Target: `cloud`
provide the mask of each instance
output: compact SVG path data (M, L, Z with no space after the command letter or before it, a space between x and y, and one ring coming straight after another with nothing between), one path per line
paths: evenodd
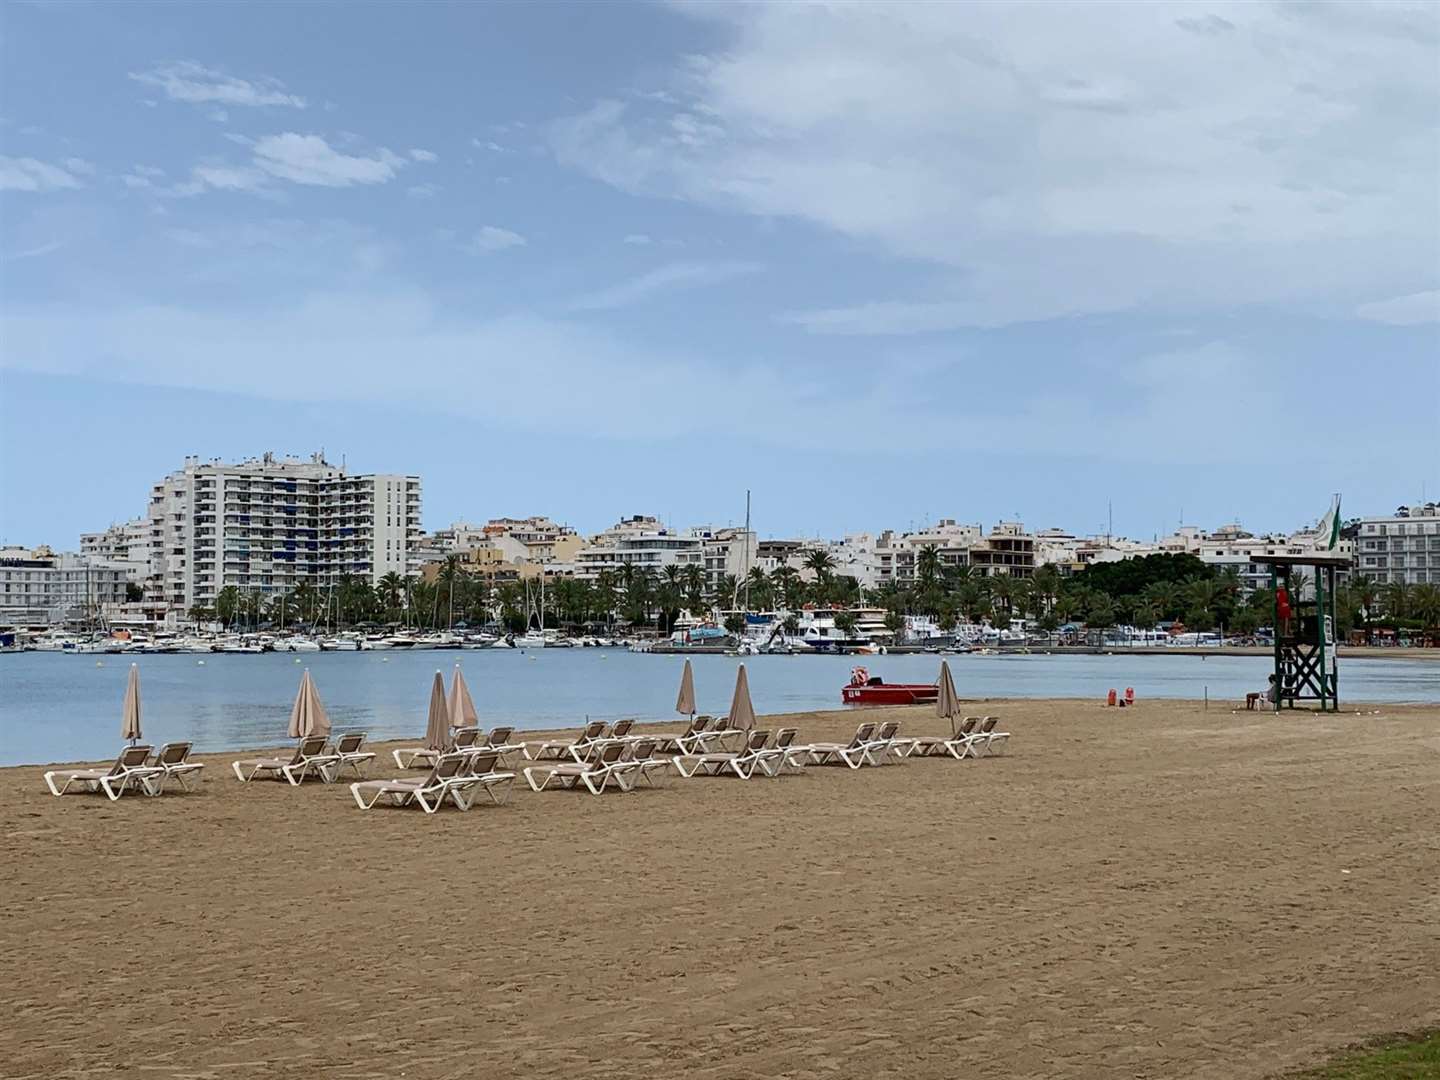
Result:
M624 244L636 246L647 246L653 243L652 238L646 234L633 233L625 235L622 241Z
M871 309L830 323L994 325L1117 310L1200 312L1252 304L1354 306L1372 295L1409 293L1433 280L1437 221L1434 70L1437 9L1430 5L1231 5L1213 20L1188 3L1070 7L998 4L906 5L856 2L843 5L683 5L675 9L721 27L724 47L677 65L665 90L679 104L615 95L550 124L547 143L558 162L621 190L767 219L790 219L856 242L879 256L907 260L936 275L920 296L874 297Z
M241 107L275 106L305 108L305 100L287 92L279 80L267 77L250 80L235 77L192 61L181 61L158 66L146 72L133 72L128 76L136 82L162 90L170 100L196 104L212 104Z
M666 292L715 284L758 272L761 268L758 264L741 262L691 263L682 262L668 264L612 286L579 297L568 306L573 310L608 310L629 306Z
M431 198L439 191L439 187L432 183L423 183L408 187L406 190L406 195L412 198L427 199Z
M81 181L65 168L27 157L19 158L0 156L0 190L38 192L81 188Z
M1440 323L1440 290L1430 290L1359 305L1355 312L1359 318L1369 321L1395 325L1415 325L1429 323Z
M339 152L320 136L289 132L260 138L254 143L254 164L269 176L307 185L337 187L388 182L396 176L405 161L389 150L381 148L371 156L353 156Z
M41 257L52 253L64 247L64 242L55 240L34 247L0 255L0 260L11 262L25 259Z
M95 176L96 168L94 164L84 159L76 157L65 158L62 164L70 173L88 176Z
M482 140L477 137L471 138L471 144L477 148L487 150L491 152L505 154L514 152L492 140Z
M411 149L409 153L412 159L417 162L426 163L434 163L439 161L438 155L431 151L423 149Z
M526 245L527 241L523 236L510 230L490 225L486 225L477 232L468 244L468 249L475 253L492 253Z
M192 170L192 177L195 182L214 189L228 191L257 191L265 185L267 179L265 174L255 168L205 164L197 166Z

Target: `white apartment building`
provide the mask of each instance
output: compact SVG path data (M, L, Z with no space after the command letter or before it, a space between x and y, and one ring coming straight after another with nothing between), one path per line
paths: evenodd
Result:
M171 608L184 611L196 605L212 606L220 590L227 586L268 595L292 589L303 581L322 588L349 574L375 582L389 572L404 574L411 570L411 553L420 538L420 478L394 474L351 475L316 454L306 461L267 455L235 464L187 459L184 467L153 486L149 508L149 590L162 596Z
M89 619L117 609L126 602L128 573L125 565L108 563L73 553L54 553L44 547L34 549L0 548L0 626L40 626Z
M1440 584L1440 503L1426 503L1399 508L1394 515L1364 517L1360 518L1356 542L1356 572L1379 584L1402 582L1408 584Z
M81 534L79 554L85 558L125 566L132 582L142 583L148 575L150 558L150 524L147 518L139 517L126 522L112 525L102 532Z
M626 566L648 570L658 576L669 566L677 566L684 570L697 565L704 572L707 587L714 587L726 574L741 578L746 572L747 552L752 564L758 546L754 533L738 528L693 527L677 533L665 528L655 518L639 516L625 519L592 538L591 542L574 553L575 577L594 582L605 570L619 575Z
M934 547L942 570L970 565L970 549L980 542L983 532L981 525L958 525L954 519L942 519L934 525L912 532L897 534L889 530L882 532L875 544L872 555L873 572L869 575L877 586L893 583L906 588L913 586L918 578L917 560L920 552L928 547Z

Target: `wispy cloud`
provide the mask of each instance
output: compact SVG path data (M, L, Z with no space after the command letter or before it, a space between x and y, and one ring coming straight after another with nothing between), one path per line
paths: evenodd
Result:
M622 243L635 246L647 246L653 243L652 238L646 234L633 233L624 236Z
M473 236L467 246L474 253L487 254L527 245L526 238L511 230L491 225L485 225Z
M242 107L274 106L303 108L307 105L304 99L288 92L279 80L268 77L249 79L235 77L192 61L181 61L158 66L148 71L130 73L129 77L138 83L160 89L171 100L195 104L213 104Z
M1440 290L1430 290L1360 305L1355 313L1360 319L1394 325L1416 325L1428 323L1440 323Z
M388 149L380 148L371 156L345 154L335 149L322 137L288 132L261 138L256 141L254 148L255 165L269 175L305 185L344 187L360 184L382 183L394 179L405 160Z
M429 199L439 192L439 187L432 183L423 183L407 187L406 192L408 197L420 199Z
M0 155L0 190L38 192L68 189L77 189L82 186L80 180L65 168L28 157L17 158Z
M429 150L416 148L409 151L410 156L414 161L422 163L433 163L438 162L439 158L437 154Z
M664 265L633 278L577 298L568 306L573 310L609 310L629 306L666 292L712 285L758 272L763 268L759 264L747 262L678 262Z
M40 257L50 254L64 247L64 242L56 240L31 248L3 254L0 258L8 262Z

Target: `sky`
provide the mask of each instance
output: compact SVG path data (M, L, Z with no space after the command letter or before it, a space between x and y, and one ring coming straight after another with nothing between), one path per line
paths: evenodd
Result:
M815 536L1018 517L1029 526L1152 537L1184 523L1286 530L1316 520L1339 491L1348 517L1440 495L1440 8L1426 4L355 4L16 3L0 5L0 542L74 547L78 535L142 513L150 485L184 460L318 451L354 470L421 474L425 525L542 513L592 532L627 514L655 513L676 526L742 521L748 489L761 536Z

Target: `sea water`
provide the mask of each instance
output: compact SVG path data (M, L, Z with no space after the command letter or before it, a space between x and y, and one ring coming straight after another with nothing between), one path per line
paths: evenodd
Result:
M531 650L425 650L286 654L170 654L136 657L141 677L144 737L151 743L190 739L201 752L281 745L301 672L310 669L335 730L365 730L375 740L423 735L433 674L461 666L485 727L506 723L522 729L580 726L587 718L671 719L684 659L674 655L635 654L619 649L576 648ZM0 656L0 765L102 759L118 747L122 700L131 659L121 655L23 653ZM1273 662L1262 656L1204 657L1193 655L966 655L947 657L961 698L1060 697L1102 699L1109 688L1134 687L1138 698L1208 698L1231 707L1249 691L1263 690ZM858 657L762 656L744 658L758 714L841 707L840 691L857 663L889 682L934 682L941 659L933 654ZM1341 702L1440 702L1440 665L1419 660L1341 659ZM701 655L693 657L699 711L721 715L728 709L740 657Z

